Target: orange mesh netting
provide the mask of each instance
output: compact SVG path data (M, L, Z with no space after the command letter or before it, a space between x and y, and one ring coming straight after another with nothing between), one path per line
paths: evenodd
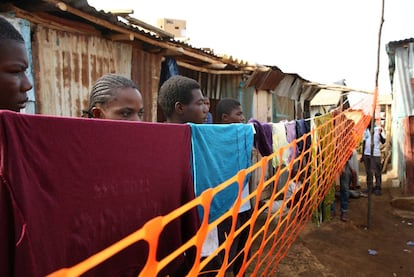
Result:
M333 113L314 118L310 133L282 147L269 156L264 157L250 167L242 170L230 179L214 188L207 190L194 200L166 215L154 218L146 223L143 227L125 238L74 266L56 271L48 276L79 276L134 243L143 240L149 244L149 250L146 265L138 276L157 276L157 273L177 257L191 248L196 248L198 254L187 276L197 276L202 272L209 272L203 268L220 252L224 255L224 261L219 269L212 270L219 276L223 276L232 261L228 261L230 249L234 238L244 230L248 230L249 234L244 249L233 258L243 254L243 263L239 274L246 272L253 276L273 276L279 263L285 256L298 235L325 200L353 151L360 143L363 133L371 118L362 111L348 110L341 113ZM235 182L239 183L239 194L234 206L214 222L208 223L208 217L204 217L197 234L175 251L160 261L156 260L156 252L159 236L167 224L197 206L204 208L204 214L209 214L210 204L215 195ZM248 200L252 205L252 214L249 220L236 229L236 220L232 220L232 225L226 241L217 248L214 253L201 260L201 249L208 232L228 217L237 218L239 209ZM275 158L280 161L285 151L296 148L298 143L305 143L309 136L311 145L288 163L274 162ZM247 176L254 181L256 176L256 181L250 184L251 189L249 197L242 198L242 190ZM285 183L280 184L281 175L288 175ZM265 191L269 192L265 200L263 196ZM268 174L270 167L273 174Z

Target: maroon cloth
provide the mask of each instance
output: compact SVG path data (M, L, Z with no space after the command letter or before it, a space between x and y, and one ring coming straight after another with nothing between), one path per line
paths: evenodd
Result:
M18 114L0 110L0 276L43 276L63 267L71 266L107 247L142 227L145 222L158 215L164 215L195 198L190 168L190 126L184 125L128 122ZM136 276L145 263L148 245L140 241L88 272L84 276ZM183 216L169 224L161 236L158 257L163 258L195 234L199 226L198 210L193 209ZM165 273L174 272L188 258L192 262L194 253L189 251L170 264Z

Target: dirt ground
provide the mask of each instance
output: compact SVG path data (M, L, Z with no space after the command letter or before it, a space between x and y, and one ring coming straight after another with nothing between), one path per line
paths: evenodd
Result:
M414 211L409 211L398 209L391 205L391 199L402 195L400 188L391 188L391 179L384 175L383 186L383 193L380 197L372 194L371 217L371 226L367 229L368 215L368 198L349 199L349 213L350 221L342 222L339 218L339 201L336 201L336 215L332 220L322 223L319 227L314 223L310 221L290 249L287 255L278 266L276 275L281 277L288 276L373 276L377 277L386 276L392 276L405 277L414 276L414 246L407 245L407 241L414 241ZM360 175L361 187L366 188L365 177ZM378 253L374 255L369 254L369 250L374 250Z

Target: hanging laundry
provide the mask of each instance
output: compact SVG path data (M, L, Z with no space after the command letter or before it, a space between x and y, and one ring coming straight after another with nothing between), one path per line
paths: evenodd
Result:
M335 199L335 186L331 184L326 182L329 173L334 171L336 161L334 158L335 153L334 148L334 134L333 132L334 128L333 117L331 113L315 117L314 122L314 127L317 128L319 127L315 133L314 140L315 138L315 144L320 146L313 151L313 155L316 155L315 161L317 162L316 168L318 168L317 175L316 175L319 181L318 187L319 186L323 187L328 185L329 189L325 198L322 203L320 209L322 216L322 221L330 220L331 216L331 211L332 205ZM319 149L327 149L323 152Z
M262 123L255 119L251 119L247 122L253 124L254 128L255 128L254 143L255 148L257 149L262 156L267 156L273 153L272 140L272 124L270 123Z
M215 187L235 175L239 170L247 168L251 165L251 155L253 147L253 127L249 124L221 124L217 125L199 124L190 124L191 128L192 156L191 160L192 166L195 191L196 196L201 195L206 189ZM237 183L233 183L228 187L220 192L214 197L210 208L209 223L217 219L234 205L238 195L239 188ZM250 209L249 200L245 205L241 207L240 212ZM246 177L245 188L248 187L248 177ZM203 212L200 208L201 215L203 216Z
M44 276L58 269L74 265L109 246L142 227L148 220L168 213L195 198L190 167L190 127L186 125L173 125L149 123L27 115L4 111L0 113L0 151L1 157L0 206L0 276ZM87 272L83 276L137 276L146 261L148 248L147 243L140 241ZM164 258L196 233L200 224L196 208L165 226L158 226L162 231L158 243L157 259ZM187 259L191 263L195 257L195 253L188 251L170 263L160 275L173 274Z
M312 139L310 133L310 120L298 119L300 120L296 120L296 125L297 139L299 139L297 142L297 150L296 157L299 157L303 152L305 153L302 160L300 167L302 168L308 164L310 160L311 155L310 146L311 148ZM307 172L307 176L311 174L312 168L312 166L309 166Z
M278 123L272 123L272 134L273 148L273 152L279 151L280 148L284 146L288 145L286 134L285 122L283 121L282 121ZM273 159L272 163L274 167L278 167L279 163L286 164L288 163L289 153L289 151L285 150L280 150L283 151L280 155L276 155Z
M289 143L293 142L296 138L296 121L292 120L293 121L285 122L286 134L286 138L288 143ZM297 152L298 152L296 143L294 145L289 148L289 154L288 159L289 163L293 158L295 158Z
M310 133L310 122L306 120L302 119L300 119L296 121L296 127L297 137L298 139L305 135ZM311 137L312 136L308 135L305 140L302 140L298 141L297 145L298 147L298 151L296 157L298 157L302 152L307 150L310 148L311 144Z

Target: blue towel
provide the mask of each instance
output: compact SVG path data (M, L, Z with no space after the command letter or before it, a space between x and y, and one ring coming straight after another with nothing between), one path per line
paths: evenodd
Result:
M245 169L251 165L251 157L253 146L253 140L254 132L251 124L220 124L216 125L202 124L193 124L189 123L191 127L192 156L191 160L193 177L196 197L209 188L213 188L237 174L241 169ZM214 221L233 206L238 194L238 184L233 182L230 186L216 194L212 201L209 218L209 222ZM246 177L245 187L248 183L248 177ZM203 218L203 212L200 208L200 214Z

